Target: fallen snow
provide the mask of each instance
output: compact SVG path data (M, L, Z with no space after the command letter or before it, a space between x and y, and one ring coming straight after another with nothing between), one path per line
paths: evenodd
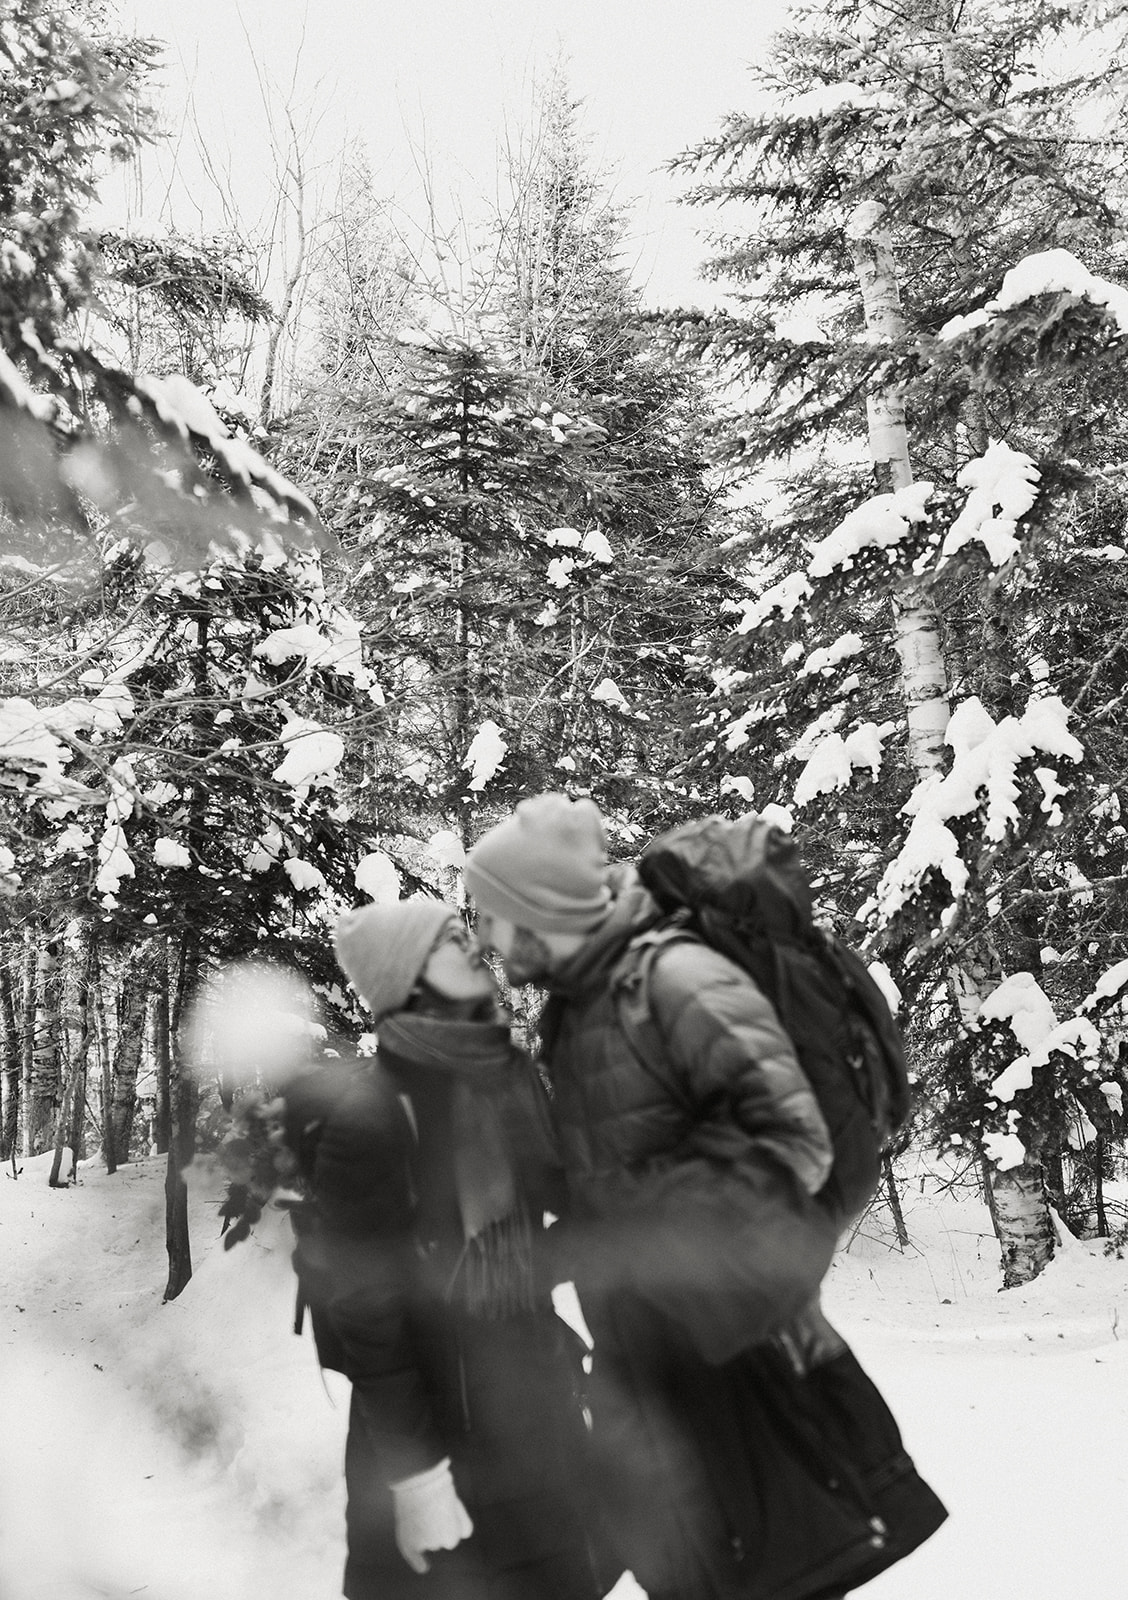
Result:
M335 1373L319 1374L309 1335L293 1336L289 1223L270 1212L249 1241L226 1253L220 1246L215 1208L220 1186L201 1173L190 1189L196 1275L177 1301L163 1306L163 1158L125 1167L110 1178L96 1162L82 1164L77 1188L50 1190L50 1155L0 1180L0 1250L6 1265L0 1324L0 1592L6 1600L85 1600L141 1594L160 1600L336 1600L344 1552L342 1462L348 1387ZM998 1253L984 1208L975 1195L920 1167L901 1188L912 1245L903 1254L893 1245L888 1213L876 1208L831 1270L825 1307L887 1397L901 1424L908 1450L950 1509L950 1521L920 1550L860 1591L869 1600L1060 1600L1064 1594L1119 1600L1128 1563L1128 1340L1125 1265L1100 1244L1070 1241L1035 1284L999 1294ZM616 1600L640 1592L623 1579Z
M629 710L629 705L620 688L610 677L604 677L591 691L590 697L592 701L605 704L625 712Z
M784 101L779 107L778 118L784 121L820 120L849 111L895 110L900 107L896 97L849 81L823 84Z
M360 624L346 613L337 610L326 621L327 632L308 622L272 631L254 647L253 654L276 666L293 659L303 659L309 667L329 670L350 678L361 691L370 693L375 703L384 704L373 673L364 666Z
M466 852L461 839L457 833L449 829L442 829L433 834L426 844L426 854L439 868L454 869L461 869L465 862Z
M887 722L879 726L868 720L853 729L845 738L837 732L828 733L817 743L796 783L794 794L795 804L803 806L819 795L843 789L849 785L856 770L866 769L874 781L879 776L885 739L895 730L895 723Z
M285 749L285 756L272 773L273 780L301 789L315 783L327 783L345 756L345 746L342 737L311 719L290 715L281 733L279 741Z

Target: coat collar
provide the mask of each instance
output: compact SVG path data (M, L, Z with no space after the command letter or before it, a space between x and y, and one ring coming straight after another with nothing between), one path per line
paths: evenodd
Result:
M627 945L635 936L659 920L662 914L657 903L642 883L633 865L621 865L610 869L609 882L613 896L611 911L574 955L548 978L549 993L571 998L599 987L604 983Z

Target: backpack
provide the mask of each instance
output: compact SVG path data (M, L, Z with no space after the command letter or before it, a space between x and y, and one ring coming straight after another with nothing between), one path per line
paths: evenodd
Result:
M813 921L811 891L794 839L753 812L734 822L715 816L682 825L651 841L638 862L639 875L663 911L663 919L633 940L615 975L619 1020L633 1053L653 1072L667 1057L649 1007L648 990L651 967L663 948L679 940L698 938L740 966L771 1002L810 1083L831 1134L835 1161L821 1196L843 1219L860 1215L876 1194L886 1145L907 1120L912 1100L903 1043L888 1003L858 954Z

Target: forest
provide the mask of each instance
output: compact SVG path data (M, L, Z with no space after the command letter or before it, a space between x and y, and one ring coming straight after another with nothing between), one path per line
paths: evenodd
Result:
M49 1184L66 1187L92 1156L108 1170L164 1155L169 1301L193 1274L185 1169L222 1146L254 1085L254 1062L189 1049L192 997L248 959L300 974L316 996L326 1046L355 1044L365 1024L334 963L330 930L346 907L424 888L467 910L459 868L471 843L521 798L546 788L595 797L620 858L690 817L764 811L795 832L815 881L820 919L863 953L896 1008L912 1060L916 1110L887 1159L880 1203L900 1231L901 1163L939 1152L984 1196L998 1241L1000 1287L1029 1285L1070 1237L1125 1245L1128 964L1128 423L1117 396L1128 382L1127 0L830 0L800 5L748 78L748 106L670 157L695 202L724 219L702 273L723 290L725 309L647 308L623 261L626 224L584 139L582 110L562 69L540 85L530 136L510 153L509 188L457 288L391 231L363 150L343 150L334 205L320 216L303 207L300 127L284 164L300 231L279 281L276 241L256 233L151 237L90 226L101 183L156 137L153 42L125 34L98 0L8 0L0 24L0 1153L9 1178L50 1151ZM517 1018L535 1024L533 996L515 994Z

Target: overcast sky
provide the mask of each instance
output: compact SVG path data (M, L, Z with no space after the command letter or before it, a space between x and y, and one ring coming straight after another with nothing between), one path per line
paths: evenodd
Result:
M422 206L420 164L430 164L441 205L471 214L496 187L498 144L530 126L533 83L562 55L594 161L613 177L615 198L634 205L630 257L636 280L652 303L702 303L716 294L695 277L708 248L694 236L704 219L675 201L683 183L661 170L664 161L717 129L726 113L749 103L748 67L786 17L784 0L571 0L565 8L528 0L120 0L122 19L138 31L167 41L160 104L177 150L179 181L158 152L147 154L129 202L134 222L155 228L162 208L185 231L217 224L217 199L201 175L196 145L202 141L233 192L243 218L254 222L268 195L271 159L259 77L315 131L315 152L328 165L349 137L365 146L380 194L417 219Z

